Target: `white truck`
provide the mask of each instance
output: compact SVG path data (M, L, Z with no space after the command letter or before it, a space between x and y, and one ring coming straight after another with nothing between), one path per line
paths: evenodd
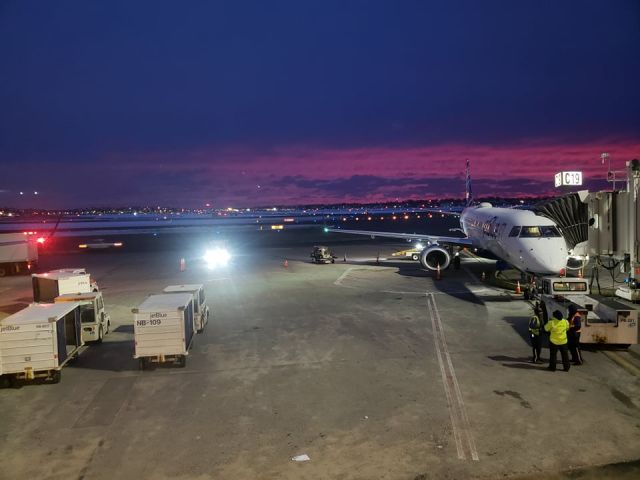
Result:
M194 308L194 320L195 324L194 327L197 333L202 333L209 319L209 308L206 302L204 290L204 285L200 284L189 284L185 285L171 285L166 287L163 291L165 293L191 293L194 298L193 306Z
M568 306L573 304L582 317L582 322L580 344L600 344L615 345L623 347L639 343L638 316L638 310L631 304L623 303L615 298L596 295L591 295L588 280L581 278L559 277L542 277L540 300L545 321L550 318L555 310L561 311L566 318Z
M61 295L55 298L55 303L74 302L80 304L80 316L82 328L81 334L84 343L102 343L104 336L109 333L110 327L110 316L106 313L104 303L102 292L73 293Z
M0 278L10 274L25 273L36 266L38 261L38 239L35 232L23 232L21 233L4 233L0 234Z
M188 352L194 337L193 297L191 293L152 294L137 308L131 309L134 316L134 343L135 347L134 358L139 359L141 370L154 363L177 362L180 367L185 367Z
M32 304L24 309L0 321L0 378L8 379L11 384L19 380L32 380L36 378L44 378L55 383L60 381L62 368L76 355L83 344L81 332L80 305L71 301L60 304Z
M32 284L34 301L40 303L53 303L55 298L61 295L76 293L74 294L83 293L95 292L99 290L97 284L91 280L90 275L83 269L61 269L39 274L32 274Z

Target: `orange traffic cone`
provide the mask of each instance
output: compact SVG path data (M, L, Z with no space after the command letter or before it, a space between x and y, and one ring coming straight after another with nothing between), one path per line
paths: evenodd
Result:
M521 288L520 283L518 280L517 283L515 293L517 294L521 294L522 292Z
M288 268L288 261L289 260L285 259L283 264L284 268Z
M183 272L186 270L186 262L184 258L181 258L180 263L180 271Z
M437 265L436 274L436 280L440 280L441 278L441 270L439 262Z

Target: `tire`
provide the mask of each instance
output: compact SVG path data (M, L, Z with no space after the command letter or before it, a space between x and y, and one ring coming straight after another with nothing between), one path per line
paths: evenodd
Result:
M51 375L51 383L56 384L60 382L61 378L61 371L59 370L55 370Z
M144 371L146 369L147 365L147 359L143 357L139 359L139 369Z
M335 259L332 259L331 262L333 264L335 264Z
M4 277L7 273L7 271L4 267L0 267L0 277Z
M419 259L419 254L415 253L411 255L411 259L414 261L418 261Z
M178 361L178 367L180 368L184 368L186 365L187 359L186 355L181 355Z
M110 321L108 321L107 324L107 326L105 334L108 334L110 331Z
M102 325L99 327L98 338L95 342L96 344L100 344L103 342L104 334L103 328Z

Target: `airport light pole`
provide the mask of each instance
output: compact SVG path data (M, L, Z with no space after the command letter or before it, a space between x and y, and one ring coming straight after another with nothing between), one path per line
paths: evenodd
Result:
M611 163L610 154L606 152L604 152L600 155L602 162L603 166L607 160L608 161L608 165L607 178L608 181L613 183L613 191L615 191L616 190L615 185L615 175L611 170Z

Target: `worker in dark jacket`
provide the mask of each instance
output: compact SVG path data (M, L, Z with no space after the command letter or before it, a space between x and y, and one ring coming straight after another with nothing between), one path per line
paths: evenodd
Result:
M553 312L553 317L544 326L545 331L550 333L549 343L550 351L550 357L548 370L552 371L556 371L557 351L560 350L564 369L564 371L568 372L570 368L569 355L567 345L567 332L569 328L569 322L565 319L560 311L558 310Z
M577 311L577 307L574 305L570 305L568 309L568 315L569 329L567 333L568 344L568 348L571 355L571 362L576 365L581 365L583 361L580 348L580 341L582 318L581 314Z
M532 363L542 363L541 359L542 337L542 329L543 327L541 317L541 310L539 304L536 304L533 314L529 321L528 329L532 348Z

